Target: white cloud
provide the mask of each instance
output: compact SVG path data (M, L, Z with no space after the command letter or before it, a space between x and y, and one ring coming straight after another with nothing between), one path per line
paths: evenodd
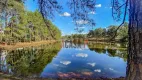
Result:
M102 7L102 5L100 4L96 4L95 7L98 8Z
M93 67L97 64L95 63L86 63L89 65Z
M71 61L60 61L60 63L64 65L68 65L71 64Z
M80 57L84 58L88 57L88 54L80 53L76 55L76 57Z
M78 48L80 49L75 49L81 51L84 49Z
M96 14L96 12L94 11L92 11L87 14Z
M56 64L52 64L57 67L60 65Z
M60 14L60 16L70 17L72 15L70 13L66 12L62 13L64 14Z
M99 69L97 69L93 71L100 73L102 71Z
M113 7L106 7L104 8L109 9L110 8L111 9Z
M82 25L83 24L87 24L89 22L86 20L80 20L76 21L76 23Z
M113 70L115 69L109 68L109 70Z

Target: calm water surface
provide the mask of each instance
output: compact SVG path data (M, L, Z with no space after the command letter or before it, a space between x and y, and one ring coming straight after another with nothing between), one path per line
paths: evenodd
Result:
M106 77L110 78L125 77L126 73L126 64L127 64L126 60L127 52L126 50L122 48L120 44L106 44L102 43L100 44L96 43L82 44L76 44L68 42L65 42L61 43L57 43L49 45L43 45L36 47L23 48L19 48L15 50L0 50L0 71L4 73L9 74L20 77L27 78L67 78L71 77L80 78L86 77L84 78L93 78Z

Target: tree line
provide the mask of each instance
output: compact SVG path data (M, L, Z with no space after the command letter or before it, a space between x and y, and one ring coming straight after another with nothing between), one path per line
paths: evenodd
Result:
M91 30L86 34L75 34L67 35L63 36L63 39L77 39L75 38L82 39L97 40L109 40L115 35L116 31L116 30L118 26L114 25L112 25L106 28L97 28L93 30ZM117 29L117 34L114 39L114 40L118 40L123 42L127 42L128 40L128 24L126 21L123 26L124 27L121 27L118 31Z
M46 25L45 21L44 21L42 16L38 10L34 11L35 12L25 10L24 4L23 2L19 2L15 0L10 0L8 3L8 7L6 13L5 12L1 13L0 28L0 42L5 42L11 44L11 43L22 42L27 42L34 41L47 40L52 39L52 38ZM50 30L52 31L55 38L58 39L61 37L61 32L57 27L57 26L53 24L50 20L46 20L47 24L50 26ZM6 16L6 18L4 19L1 18L4 16Z
M117 31L116 33L116 29L119 27L115 25L110 25L109 27L105 28L98 28L94 30L90 30L88 34L87 33L88 38L102 39L106 39L109 40L114 36L113 40L117 40L116 39L124 42L125 40L125 42L128 41L128 23L125 22L123 26L118 30ZM118 34L115 36L113 35Z

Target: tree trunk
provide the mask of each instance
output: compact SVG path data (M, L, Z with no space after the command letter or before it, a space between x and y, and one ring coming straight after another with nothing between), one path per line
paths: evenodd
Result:
M129 19L129 33L128 31L129 37L129 41L128 56L127 71L126 76L127 74L126 79L127 80L142 80L142 0L129 0L130 6L130 10L129 14L130 12L129 16L130 14Z

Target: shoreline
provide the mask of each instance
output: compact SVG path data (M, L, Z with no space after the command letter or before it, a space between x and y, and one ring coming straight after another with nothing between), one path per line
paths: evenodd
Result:
M59 78L61 77L57 78L27 78L15 77L11 75L0 73L0 77L1 75L0 80L56 80L54 79L59 80L125 80L125 77L115 78Z
M57 40L45 40L47 41L43 41L29 42L19 42L14 45L0 44L0 48L8 50L12 50L13 49L26 47L37 46L44 44L49 44L57 42Z

